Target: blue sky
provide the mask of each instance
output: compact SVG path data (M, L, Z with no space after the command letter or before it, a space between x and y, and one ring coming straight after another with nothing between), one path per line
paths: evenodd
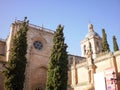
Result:
M68 46L68 53L76 55L81 55L80 42L84 38L87 33L87 29L88 23L92 23L94 25L94 29L100 36L102 35L101 30L103 28L104 28L107 34L107 39L111 49L111 51L113 51L112 46L112 36L114 35L116 36L119 47L120 47L120 0L0 0L0 38L6 39L4 38L6 38L8 34L10 29L10 25L15 19L22 20L26 15L30 21L30 23L40 26L42 26L42 25L46 28L50 29L55 30L58 24L60 24L64 25L64 33L66 42Z

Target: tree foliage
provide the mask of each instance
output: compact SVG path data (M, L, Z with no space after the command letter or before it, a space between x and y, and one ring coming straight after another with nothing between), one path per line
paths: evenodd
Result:
M63 26L59 25L57 29L56 30L55 35L54 33L53 43L53 47L51 51L50 61L48 67L47 82L46 86L46 90L67 90L67 81L68 77L67 73L68 69L67 63L68 65L68 57L66 49L67 49L67 46L64 42Z
M105 51L109 52L110 50L109 45L107 41L107 36L104 29L102 29L102 52L107 52Z
M113 49L114 51L118 51L119 49L116 39L115 35L114 37L113 35Z
M19 32L18 30L15 36L14 35L12 50L10 54L10 57L8 62L5 67L6 67L6 68L3 73L4 73L5 77L4 90L23 90L24 84L25 74L26 62L27 46L27 37L26 37L28 29L28 21L25 20L27 19L26 16L23 22L22 20L22 23L20 25Z

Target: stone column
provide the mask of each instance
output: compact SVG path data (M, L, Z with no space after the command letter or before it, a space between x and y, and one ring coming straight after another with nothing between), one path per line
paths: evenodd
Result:
M76 61L75 57L73 57L73 68L72 72L73 70L72 75L73 75L72 78L73 76L72 82L73 87L74 86L78 83L78 79L77 76L78 78L77 74Z
M93 54L91 47L91 45L89 41L89 46L87 52L87 58L86 56L87 62L88 71L89 79L89 90L94 90L94 75L96 67L94 63L94 60L92 56Z
M91 67L90 65L88 71L89 69L89 82L90 84L94 84L94 75L96 67L95 65L91 65Z

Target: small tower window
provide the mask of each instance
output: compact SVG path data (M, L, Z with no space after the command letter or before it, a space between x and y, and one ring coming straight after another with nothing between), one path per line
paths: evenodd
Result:
M92 51L92 47L90 41L89 44L89 50Z
M97 52L98 54L100 52L99 48L99 44L100 43L96 42L96 46Z
M84 45L84 54L86 54L86 45Z

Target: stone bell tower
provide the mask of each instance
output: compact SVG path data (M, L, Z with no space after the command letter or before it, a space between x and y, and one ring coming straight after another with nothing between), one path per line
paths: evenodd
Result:
M81 49L82 55L83 57L87 57L88 47L89 49L89 43L91 45L91 49L93 54L92 55L93 59L96 58L96 55L101 52L102 49L101 38L99 35L100 34L98 34L94 31L93 26L92 24L88 24L88 32L85 37L80 43L81 45Z

